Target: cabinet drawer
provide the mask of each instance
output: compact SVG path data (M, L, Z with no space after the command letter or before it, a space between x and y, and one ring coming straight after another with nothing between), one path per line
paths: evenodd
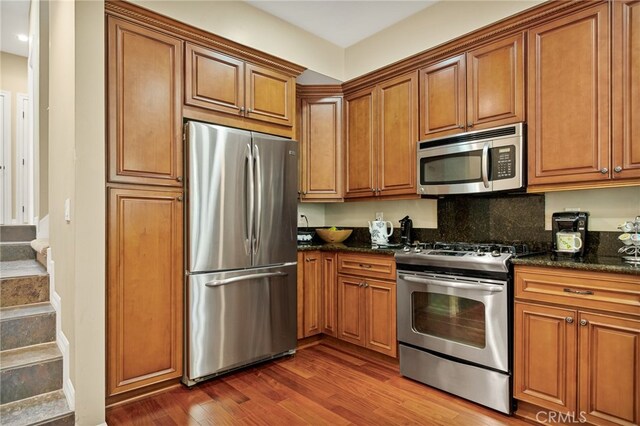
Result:
M395 281L396 277L396 267L395 260L392 256L376 255L350 254L346 254L340 253L338 257L338 273L386 279Z
M572 306L578 308L588 308L640 315L640 278L630 275L568 270L552 268L516 266L515 273L515 298L546 302Z

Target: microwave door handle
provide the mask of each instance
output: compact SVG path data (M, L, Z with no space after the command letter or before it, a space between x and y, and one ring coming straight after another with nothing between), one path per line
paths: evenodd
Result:
M400 275L399 278L406 281L416 283L440 286L458 289L477 290L494 293L503 291L503 286L497 285L476 284L440 281L440 280L427 279L404 275Z
M484 187L488 189L489 187L489 176L488 178L489 171L488 169L489 143L485 143L482 150L481 165L481 173Z

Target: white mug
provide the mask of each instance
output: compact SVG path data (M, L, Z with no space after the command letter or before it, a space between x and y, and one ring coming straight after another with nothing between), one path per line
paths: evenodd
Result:
M368 223L372 241L372 243L379 244L388 244L388 237L392 235L393 230L393 226L392 222L388 221L373 221ZM387 232L387 224L390 228Z
M558 232L556 235L557 251L562 252L570 252L574 253L579 251L582 247L582 240L580 237L580 233L576 232Z

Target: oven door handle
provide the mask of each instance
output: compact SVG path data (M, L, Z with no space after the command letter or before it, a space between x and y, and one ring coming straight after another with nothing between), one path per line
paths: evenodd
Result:
M399 278L406 281L416 283L434 285L439 286L459 289L476 290L494 293L498 292L502 292L504 288L503 286L495 285L475 284L467 283L450 282L414 277L415 276L400 275Z

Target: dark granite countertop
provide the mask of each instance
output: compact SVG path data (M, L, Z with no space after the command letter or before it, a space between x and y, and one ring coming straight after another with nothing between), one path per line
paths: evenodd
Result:
M620 256L587 256L583 262L561 259L553 260L550 254L544 254L540 255L530 256L512 259L512 263L516 265L525 265L564 268L586 271L618 273L640 276L640 267L635 267L628 263L624 262Z
M359 243L350 243L346 244L342 243L336 244L327 243L323 244L317 244L313 243L308 245L298 245L298 251L312 251L316 250L323 251L348 252L361 253L375 254L394 255L396 250L391 248L372 248L371 244Z

